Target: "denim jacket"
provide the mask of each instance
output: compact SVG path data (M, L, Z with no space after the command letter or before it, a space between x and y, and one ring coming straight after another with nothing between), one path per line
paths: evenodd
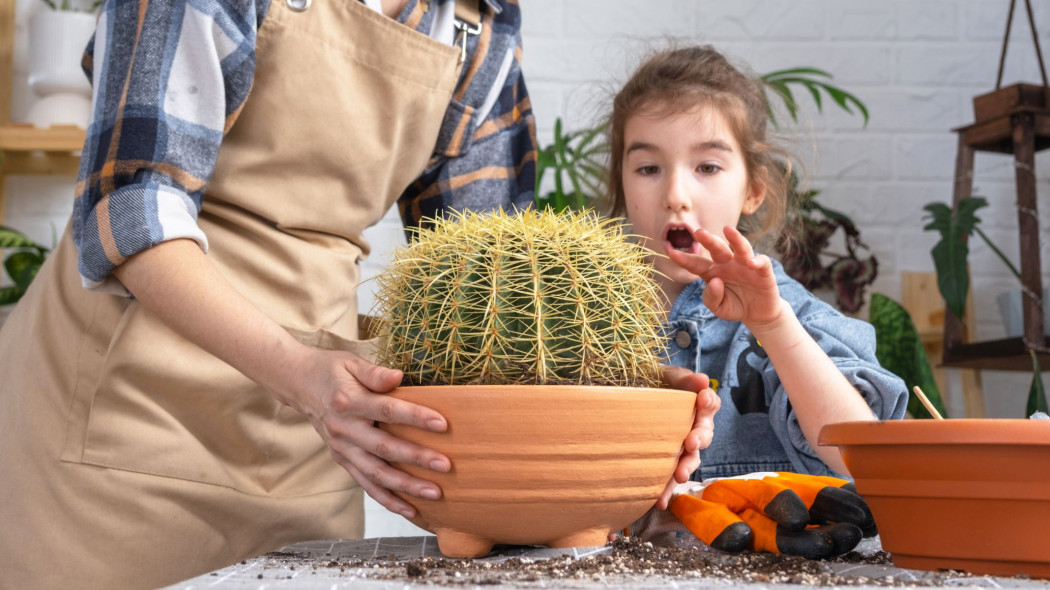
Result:
M714 435L711 445L701 453L702 466L691 476L694 480L737 475L759 471L789 471L822 475L837 475L818 456L805 439L790 401L772 364L752 334L742 323L722 320L704 305L701 297L706 283L699 279L686 287L673 304L666 327L668 363L707 374L721 399L721 408L714 418ZM901 419L905 414L908 395L904 381L881 367L875 357L875 334L871 324L844 315L806 290L801 284L789 277L778 262L774 261L774 270L781 297L789 303L804 327L866 401L877 419Z

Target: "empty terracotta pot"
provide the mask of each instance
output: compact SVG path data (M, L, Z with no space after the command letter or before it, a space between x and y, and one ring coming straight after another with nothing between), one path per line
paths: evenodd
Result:
M860 492L870 505L885 550L892 554L896 566L928 570L957 569L973 573L1010 576L1022 573L1032 577L1050 578L1050 420L962 419L839 423L823 427L818 444L838 446Z
M499 386L469 386L400 387L390 395L438 410L447 419L448 431L436 434L405 426L387 425L383 428L403 438L447 454L452 466L450 473L439 473L408 465L396 465L415 476L433 481L442 488L443 498L433 501L404 496L419 512L413 523L437 535L440 552L449 557L478 557L489 553L494 544L541 545L556 547L605 545L609 533L630 525L655 503L674 471L694 416L695 394L678 390L611 387L511 385Z

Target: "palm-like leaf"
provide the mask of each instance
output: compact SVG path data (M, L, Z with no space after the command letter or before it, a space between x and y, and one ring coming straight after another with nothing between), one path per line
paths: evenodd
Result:
M832 79L832 75L824 70L808 67L802 67L773 71L761 76L762 81L766 87L782 100L790 117L796 122L799 105L791 90L791 85L799 85L809 92L815 103L819 112L823 112L822 92L826 93L841 108L848 113L854 114L855 110L863 117L865 126L869 120L869 113L865 105L854 95L825 81ZM770 106L768 114L772 123L777 126L775 114Z
M548 170L553 172L554 189L536 200L538 206L551 208L559 212L569 209L580 210L593 207L605 195L605 175L608 147L603 140L604 125L564 133L562 122L560 118L555 120L553 143L537 152L537 187Z

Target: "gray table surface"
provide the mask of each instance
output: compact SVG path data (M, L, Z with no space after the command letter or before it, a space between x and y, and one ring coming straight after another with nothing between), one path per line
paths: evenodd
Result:
M303 542L168 587L176 590L221 589L280 589L295 590L321 588L329 589L358 588L370 590L434 588L439 587L423 578L419 582L402 575L399 579L381 579L382 568L405 570L404 561L425 557L440 558L435 536L421 536ZM626 588L635 589L678 588L685 589L741 587L753 589L797 588L815 588L811 586L744 582L723 578L697 578L683 579L660 576L632 576L628 578L602 581L563 579L539 579L527 582L516 581L500 584L447 586L454 588L482 588L489 590L512 588ZM931 573L885 565L855 564L826 562L840 576L872 579L871 585L859 580L849 588L885 587L891 576L897 584L930 580ZM494 552L480 561L498 561L519 557L538 560L567 555L579 559L611 552L611 547L555 549L522 547L508 547ZM1050 590L1050 581L988 576L974 576L945 579L938 585L945 587L1014 588L1037 590ZM336 561L346 562L356 560L374 560L371 567L333 567L326 564ZM864 554L881 550L876 537L865 541L856 549Z

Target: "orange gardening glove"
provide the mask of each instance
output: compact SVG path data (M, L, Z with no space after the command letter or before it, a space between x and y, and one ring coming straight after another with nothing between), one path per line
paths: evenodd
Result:
M760 472L737 477L714 479L678 486L683 491L672 498L669 509L689 531L706 544L725 551L738 552L746 549L796 555L812 559L841 555L853 549L864 536L871 536L877 533L869 507L849 481L833 477L788 473Z

